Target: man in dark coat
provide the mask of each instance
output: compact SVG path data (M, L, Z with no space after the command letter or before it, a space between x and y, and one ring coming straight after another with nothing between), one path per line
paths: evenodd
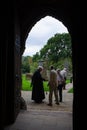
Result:
M44 89L43 85L43 81L46 81L44 80L46 79L42 78L41 73L43 69L42 65L41 67L40 65L38 68L34 73L32 77L31 86L32 84L32 95L31 99L35 101L37 103L41 103L42 101L45 97Z

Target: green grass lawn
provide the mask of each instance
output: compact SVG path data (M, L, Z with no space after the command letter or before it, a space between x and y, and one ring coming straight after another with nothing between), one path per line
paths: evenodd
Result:
M26 79L26 77L23 73L22 78L22 90L25 91L32 91L32 87L30 87L31 85L31 80ZM49 86L47 86L48 82L49 81L43 81L44 89L44 91L49 91ZM73 92L73 88L69 90L69 92ZM66 83L70 83L70 80L67 80Z
M32 91L32 87L30 87L31 85L31 80L26 79L25 75L22 75L22 90L27 91ZM46 81L43 82L44 88L45 89L43 90L48 91L49 87L47 86L48 82Z
M73 93L73 87L69 89L68 92L69 93Z

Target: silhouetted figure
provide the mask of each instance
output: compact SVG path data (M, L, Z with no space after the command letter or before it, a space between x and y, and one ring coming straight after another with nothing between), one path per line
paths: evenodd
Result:
M43 83L43 81L45 81L45 79L43 79L41 75L41 70L42 72L43 68L44 67L40 66L38 68L34 73L32 77L31 85L32 87L32 95L31 99L35 101L37 103L41 103L42 101L45 97Z
M50 70L51 68L50 72L49 83L48 81L49 89L49 104L47 105L52 106L52 102L53 92L55 97L55 98L57 106L58 105L59 105L58 99L58 95L57 88L58 84L57 77L57 73L53 66L51 66Z

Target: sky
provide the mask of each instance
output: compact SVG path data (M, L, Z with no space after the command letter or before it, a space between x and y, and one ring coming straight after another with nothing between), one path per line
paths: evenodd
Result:
M35 24L29 33L27 39L26 38L25 48L26 48L23 54L23 56L32 56L41 50L44 46L45 45L46 45L48 40L50 40L48 39L52 37L57 33L68 33L68 29L64 26L62 22L52 17L48 16L47 16L43 18Z

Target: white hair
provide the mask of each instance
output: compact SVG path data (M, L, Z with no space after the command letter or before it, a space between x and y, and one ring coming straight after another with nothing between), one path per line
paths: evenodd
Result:
M67 69L68 68L64 68L65 72Z
M42 66L38 66L38 69L42 69L43 71L43 67Z

